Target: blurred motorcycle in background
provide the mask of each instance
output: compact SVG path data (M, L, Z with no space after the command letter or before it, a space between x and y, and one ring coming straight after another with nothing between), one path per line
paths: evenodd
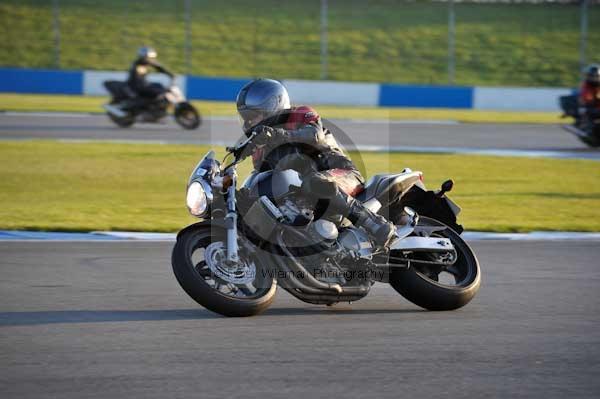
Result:
M179 87L172 80L168 88L164 89L162 94L153 99L140 96L132 90L126 82L118 81L105 81L103 86L107 89L111 96L110 102L102 106L106 111L108 116L114 123L123 128L132 126L135 122L158 123L162 121L168 114L171 108L175 121L182 127L189 130L198 128L202 122L201 116L194 106L188 102Z
M559 97L559 103L563 113L562 117L570 117L574 118L574 122L570 125L560 125L563 129L575 135L580 140L587 145L591 147L600 147L600 118L598 114L594 115L587 112L585 108L580 106L577 94Z

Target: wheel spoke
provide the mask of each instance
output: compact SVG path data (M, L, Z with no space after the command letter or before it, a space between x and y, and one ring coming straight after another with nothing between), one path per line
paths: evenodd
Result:
M205 261L201 261L196 265L196 269L200 275L202 277L206 280L211 278L212 274L212 272L208 266Z
M432 280L438 282L439 280L439 272L436 272L430 269L428 270L427 271L426 276Z
M228 283L227 286L230 290L231 293L235 295L239 290L239 288L235 285L232 283Z
M216 241L206 246L202 254L197 253L192 262L199 275L213 290L230 297L241 298L251 298L259 295L262 291L254 280L258 278L255 269L255 264L250 260L246 260L237 265L229 265L225 263L225 249L222 241ZM241 284L235 283L241 279L245 279L249 283ZM252 273L252 281L248 281L250 276L248 273Z
M242 284L244 285L239 285L238 287L242 293L243 293L248 296L252 295L258 290L251 290L250 285L251 284Z
M445 268L445 271L452 275L456 278L458 278L460 274L460 271L454 266L449 266Z

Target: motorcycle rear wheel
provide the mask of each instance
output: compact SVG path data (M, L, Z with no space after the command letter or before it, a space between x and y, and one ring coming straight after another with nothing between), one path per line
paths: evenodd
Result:
M586 117L580 119L580 123L574 126L586 134L577 136L581 141L590 147L595 148L600 147L600 127L596 120L592 120Z
M123 117L119 117L110 113L111 112L107 112L107 115L111 121L117 125L122 128L127 128L132 126L135 122L135 117L133 114L129 113L125 116ZM111 105L118 104L118 101L113 101L112 100Z
M408 269L392 268L389 281L393 288L405 298L415 304L428 310L437 311L455 310L464 306L472 300L479 290L481 282L481 272L477 258L467 243L454 231L437 220L425 217L421 217L418 225L429 226L438 226L444 228L430 235L450 239L457 253L456 262L447 268L442 268L438 266L433 267L427 264L412 263ZM441 280L442 274L448 274L446 281L454 279L454 285ZM415 260L422 259L415 254Z
M224 240L224 232L220 229L207 226L202 228L194 229L183 232L178 238L172 253L172 267L177 280L186 293L200 305L218 314L231 317L244 317L256 315L267 309L274 300L277 286L273 278L264 273L260 273L260 265L255 266L255 279L250 283L237 285L223 280L210 266L211 255L206 258L207 253L213 253L220 250L218 244ZM240 254L241 262L252 262L256 265L257 259L243 259L243 254Z

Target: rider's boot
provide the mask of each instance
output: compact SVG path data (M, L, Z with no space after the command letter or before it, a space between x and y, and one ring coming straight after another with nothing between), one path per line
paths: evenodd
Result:
M385 248L388 248L396 236L396 228L393 223L389 222L382 216L374 213L368 209L360 202L349 196L348 195L347 202L349 207L349 211L346 217L356 226L364 228L369 234L377 246Z
M329 200L330 212L341 214L352 222L354 226L364 228L378 247L388 248L396 236L396 229L393 223L389 222L383 217L374 213L365 207L363 204L341 190L336 183L326 178L319 174L314 174L304 181L302 189L308 195L314 198Z

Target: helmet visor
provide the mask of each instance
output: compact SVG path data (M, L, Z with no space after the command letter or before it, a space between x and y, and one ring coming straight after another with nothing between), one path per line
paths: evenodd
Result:
M284 86L278 81L267 79L259 79L249 83L242 88L237 97L237 109L241 116L247 124L255 125L262 120L276 115L283 110L290 108L289 96Z
M248 133L251 128L259 124L259 123L266 118L263 112L259 110L249 109L238 110L238 119L244 131L244 132Z

